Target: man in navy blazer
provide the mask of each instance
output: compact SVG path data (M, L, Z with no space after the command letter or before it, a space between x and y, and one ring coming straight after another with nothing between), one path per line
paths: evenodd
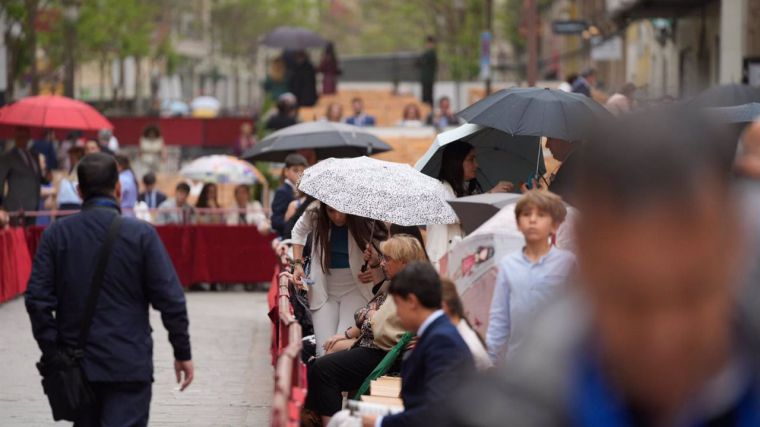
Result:
M81 363L85 375L95 391L96 402L82 414L75 426L119 425L146 426L148 421L153 373L151 326L149 320L149 305L160 311L174 354L177 380L183 379L181 389L187 387L194 377L184 293L170 259L154 228L148 223L132 218L123 218L106 269ZM116 162L112 156L97 153L85 156L78 165L79 192L84 201L82 212L54 222L43 234L35 256L25 300L34 336L42 352L42 361L55 361L59 350L74 347L78 339L97 259L111 223L119 213L120 190Z
M434 420L440 408L436 406L444 401L449 392L453 391L464 375L474 371L474 363L470 350L455 327L441 310L442 295L440 278L434 268L428 263L415 262L406 266L392 281L389 290L397 307L397 314L405 330L417 331L417 344L402 364L402 384L401 395L405 409L402 413L384 417L364 416L363 423L365 427L394 427L436 425Z
M295 192L298 181L303 173L305 168L309 166L305 157L296 153L291 153L285 159L285 166L283 173L285 179L282 185L276 190L271 207L272 214L271 219L272 229L277 232L279 236L285 238L286 228L285 214L289 205L295 197Z

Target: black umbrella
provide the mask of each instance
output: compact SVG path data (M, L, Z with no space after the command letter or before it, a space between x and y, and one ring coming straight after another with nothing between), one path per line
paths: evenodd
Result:
M341 158L356 157L390 151L392 147L375 136L356 126L341 123L321 121L306 122L291 126L272 133L242 155L241 157L249 161L263 161L282 162L289 153L301 149L314 149L319 160L332 157Z
M609 119L613 116L598 103L583 95L546 88L524 88L515 87L499 91L479 101L460 112L458 116L470 122L497 129L512 135L543 136L572 141L584 139L593 121Z
M507 193L487 193L471 196L467 196L447 201L452 207L460 220L461 227L466 234L470 234L491 218L503 208L508 205L517 202L522 196L521 194Z
M718 121L722 123L733 124L744 124L753 122L759 118L760 118L760 102L753 102L735 106L710 108L709 110Z
M704 91L693 100L697 105L703 107L724 107L741 105L756 102L760 102L760 89L750 86L742 84L724 84L726 85L715 86Z
M326 45L327 41L318 34L312 31L303 28L295 27L281 26L263 36L261 40L261 44L270 47L288 49L295 49L297 50L311 48L320 48Z

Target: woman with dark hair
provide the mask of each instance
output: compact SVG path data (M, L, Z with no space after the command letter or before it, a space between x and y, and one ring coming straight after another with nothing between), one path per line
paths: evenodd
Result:
M156 124L149 124L144 129L139 142L140 158L144 166L151 172L158 173L161 163L166 161L167 157L166 147L159 128Z
M337 76L341 73L333 42L329 42L325 47L321 61L318 67L317 71L323 74L322 85L322 93L323 95L336 93L337 89Z
M115 157L119 173L119 180L121 188L120 207L124 216L134 217L134 208L137 203L139 185L134 173L131 168L131 163L128 157L123 154L117 154Z
M296 283L308 285L308 295L316 339L318 356L324 354L324 345L327 340L355 323L354 314L357 309L365 305L373 296L373 284L383 275L379 265L367 271L361 271L364 264L363 251L370 242L386 240L387 232L385 225L378 220L373 226L372 220L343 213L323 203L314 203L298 220L292 230L294 273ZM307 236L312 233L310 272L310 280L306 279L302 257Z
M448 199L452 199L484 193L483 189L477 180L478 164L476 158L477 153L472 145L464 141L455 141L444 146L442 156L441 166L438 178ZM426 248L432 263L437 267L441 257L447 253L451 245L464 235L458 223L448 225L428 225L428 236ZM509 192L514 190L513 182L501 181L488 191L492 193Z
M219 209L221 207L218 201L218 196L217 185L213 183L206 183L203 187L196 203L196 208L204 208ZM220 224L224 223L224 217L222 213L209 213L205 212L198 215L198 222L202 224Z
M457 329L470 350L478 370L484 370L494 366L489 357L484 343L482 337L473 330L464 312L464 307L455 285L451 280L445 278L441 280L442 288L442 304L443 310L449 318L451 322Z

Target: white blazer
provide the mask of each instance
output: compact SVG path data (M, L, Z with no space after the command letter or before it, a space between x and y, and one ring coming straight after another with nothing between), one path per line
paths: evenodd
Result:
M463 233L460 224L457 223L453 224L433 224L427 225L427 229L426 250L431 263L438 269L439 262L442 257L447 254L449 250L461 240ZM441 180L440 184L445 192L448 200L453 200L457 198L451 185Z
M310 308L312 310L317 310L323 306L327 301L328 297L325 274L322 269L322 255L321 250L315 246L315 240L313 237L312 242L310 277L315 283L308 288L308 293ZM349 231L348 236L349 264L351 272L357 287L367 302L373 297L372 291L373 283L361 283L357 277L361 272L361 268L364 263L363 252L359 247L351 233ZM312 212L319 207L319 203L315 203L308 208L295 224L292 230L291 236L293 244L305 245L309 233L311 233L315 225L312 219Z

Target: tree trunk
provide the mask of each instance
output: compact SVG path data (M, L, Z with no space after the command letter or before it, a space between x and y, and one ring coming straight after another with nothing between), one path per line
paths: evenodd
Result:
M26 22L28 41L28 47L31 55L30 66L30 81L31 79L30 94L33 96L39 94L39 78L37 70L36 52L37 46L36 23L38 8L38 0L26 0L25 4L27 11L27 22Z
M103 102L106 98L105 93L105 78L106 58L101 56L99 63L99 101Z
M141 66L142 62L142 58L138 56L135 56L135 93L134 108L133 112L137 115L142 114L143 110L142 81L142 71Z

